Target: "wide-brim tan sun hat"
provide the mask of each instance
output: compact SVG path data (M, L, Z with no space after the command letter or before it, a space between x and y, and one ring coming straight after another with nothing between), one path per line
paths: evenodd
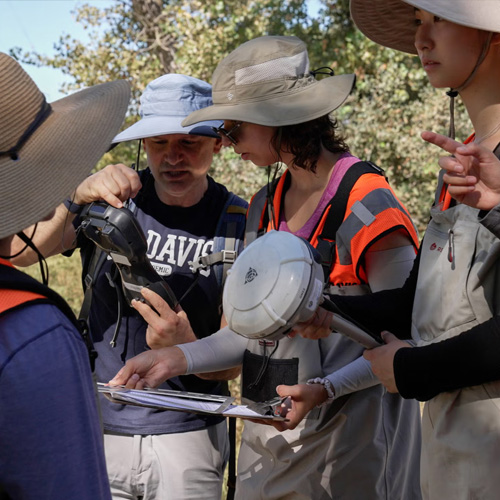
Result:
M122 123L129 103L130 87L126 81L118 81L100 84L80 91L49 104L34 82L16 61L5 53L0 54L0 238L15 234L40 220L61 203L86 177L107 149ZM20 141L23 136L27 139L20 146Z
M283 126L303 123L327 115L342 105L351 92L355 82L355 76L351 74L326 77L318 80L310 73L308 56L306 46L299 38L290 36L265 36L248 41L236 49L220 62L212 77L212 93L213 105L190 114L181 124L185 126L207 120L230 120L241 121L268 126Z
M378 44L394 49L412 54L418 54L414 45L416 29L414 12L415 8L429 12L445 20L468 27L493 32L500 32L500 0L350 0L350 6L351 16L358 29L366 36Z

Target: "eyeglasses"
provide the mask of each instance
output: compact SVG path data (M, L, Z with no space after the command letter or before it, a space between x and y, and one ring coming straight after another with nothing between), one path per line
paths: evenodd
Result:
M236 139L233 135L242 124L243 122L239 121L241 122L236 122L236 124L228 131L224 128L224 124L218 127L212 127L212 130L216 133L222 138L225 137L234 145L238 144Z

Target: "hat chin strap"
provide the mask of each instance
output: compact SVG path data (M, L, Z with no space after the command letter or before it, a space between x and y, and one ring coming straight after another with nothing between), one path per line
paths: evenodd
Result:
M484 44L482 51L477 61L475 66L472 71L463 84L456 88L451 88L446 93L450 98L450 122L448 134L449 138L455 139L455 122L454 117L455 103L455 99L461 91L467 87L472 80L476 73L479 67L484 60L488 52L493 34L494 33L490 32L487 39Z

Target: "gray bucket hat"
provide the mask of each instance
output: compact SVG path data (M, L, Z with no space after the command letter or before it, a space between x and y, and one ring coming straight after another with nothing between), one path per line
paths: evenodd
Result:
M123 121L128 105L130 94L130 85L124 81L116 81L93 86L51 103L47 103L43 94L31 78L14 59L0 52L0 239L15 234L40 220L64 200L78 184L84 180L107 149Z
M500 0L350 0L350 7L351 15L358 29L366 36L378 44L404 52L418 54L414 45L416 27L414 21L414 9L416 8L427 11L446 20L457 24L490 32L500 32Z
M343 104L354 86L355 78L353 74L327 77L317 81L310 71L306 45L299 38L290 36L264 36L246 42L232 52L219 63L212 77L213 93L213 105L192 113L182 124L186 126L208 119L233 120L242 121L269 126L283 126L306 122L328 114Z
M180 124L190 113L212 104L212 89L210 84L196 78L180 74L166 74L149 83L140 98L140 120L117 135L113 140L114 144L126 141L170 134L187 134L214 137L218 137L212 128L220 125L221 121L214 121L203 123L188 127L184 127Z

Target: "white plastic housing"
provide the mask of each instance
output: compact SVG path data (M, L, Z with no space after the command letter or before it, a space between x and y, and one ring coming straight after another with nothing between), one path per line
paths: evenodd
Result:
M309 319L317 308L322 296L323 286L323 272L320 264L314 260L312 250L308 243L290 233L279 231L270 231L250 244L240 255L228 273L223 293L223 308L229 326L234 332L251 339L267 338L279 339L296 323Z

